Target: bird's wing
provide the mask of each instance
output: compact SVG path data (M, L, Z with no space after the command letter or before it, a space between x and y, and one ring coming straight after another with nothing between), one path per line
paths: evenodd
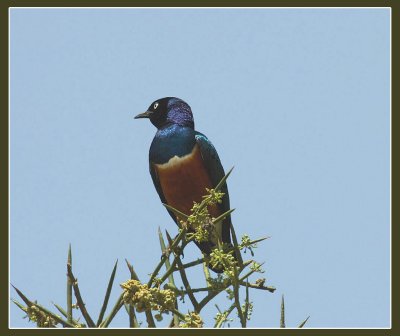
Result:
M167 204L167 202L163 193L161 186L156 169L155 170L155 166L150 160L149 167L150 172L153 182L153 183L156 189L162 203ZM174 213L171 211L167 209L167 210L174 221L177 223L177 219Z
M201 133L196 131L195 134L195 138L200 150L203 161L208 174L210 176L213 187L217 186L217 185L225 175L225 173L217 152L215 148L208 138ZM228 190L226 183L221 189L224 194L221 205L219 204L220 211L223 213L230 209L230 204ZM224 224L222 228L222 241L230 244L230 230L231 220L230 215L224 220Z

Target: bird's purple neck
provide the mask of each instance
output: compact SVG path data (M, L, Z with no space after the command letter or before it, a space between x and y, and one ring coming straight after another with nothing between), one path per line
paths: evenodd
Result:
M194 129L194 121L191 109L188 104L183 101L179 99L171 99L168 104L168 113L166 119L167 123L177 124L177 125L189 127Z

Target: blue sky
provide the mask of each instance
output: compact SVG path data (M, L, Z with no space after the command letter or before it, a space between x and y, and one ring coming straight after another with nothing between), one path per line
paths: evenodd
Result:
M160 257L157 227L175 233L176 227L159 201L148 171L148 150L156 129L147 121L133 119L134 115L145 110L154 99L176 95L188 102L194 114L197 129L207 135L214 144L226 169L236 166L228 181L235 228L238 235L247 233L253 238L272 236L256 249L256 260L265 261L267 284L278 287L274 294L253 291L254 312L249 327L279 327L280 295L285 294L288 326L295 327L310 314L309 327L389 327L390 320L390 9L29 9L11 9L10 208L10 282L48 308L53 301L65 306L65 266L68 244L72 244L74 269L89 310L96 318L115 259L121 261L115 281L121 283L130 277L123 261L128 257L143 280L153 269ZM11 327L31 327L19 309L11 305ZM112 326L123 327L128 325L126 313L121 311ZM203 316L209 326L216 311L212 303ZM199 256L198 248L190 246L184 258L188 261ZM222 295L214 301L224 310L229 304ZM201 285L200 272L193 272L193 281ZM111 301L120 294L116 284Z

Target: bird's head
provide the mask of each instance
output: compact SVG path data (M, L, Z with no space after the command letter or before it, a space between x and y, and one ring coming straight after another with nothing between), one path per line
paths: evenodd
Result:
M194 122L192 112L190 106L184 101L178 98L172 97L166 97L157 100L150 104L146 112L136 115L134 119L144 118L148 118L154 126L158 129L171 124L177 124L183 126L194 128Z

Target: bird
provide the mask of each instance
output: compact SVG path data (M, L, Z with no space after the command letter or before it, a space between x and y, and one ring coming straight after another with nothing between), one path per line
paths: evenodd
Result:
M161 202L170 206L185 214L189 214L195 202L200 203L207 189L214 189L224 176L225 172L217 152L210 140L203 134L195 130L193 114L191 108L184 100L174 97L166 97L153 101L146 111L135 116L135 119L148 118L157 129L149 150L149 169L152 180ZM230 213L215 228L216 236L211 236L209 240L204 242L195 242L201 251L208 256L218 245L218 241L232 247L230 232L232 223ZM224 194L220 203L209 207L209 211L212 217L216 218L230 209L230 203L228 189L226 182L221 189ZM173 211L167 209L173 220L178 224L179 218ZM222 268L209 266L210 269L217 273L223 272ZM193 232L194 228L187 229Z

